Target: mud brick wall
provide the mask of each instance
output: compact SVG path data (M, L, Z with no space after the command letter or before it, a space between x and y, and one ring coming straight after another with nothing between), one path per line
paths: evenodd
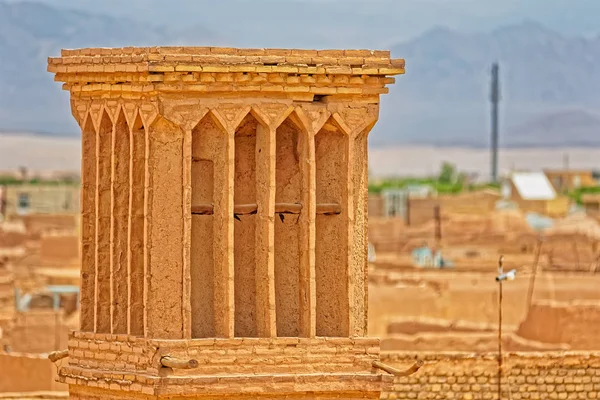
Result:
M56 382L57 375L55 365L42 354L10 353L12 354L0 354L0 399L2 392L48 391L61 390L66 390L66 386Z
M193 371L193 375L248 374L302 374L325 373L356 373L370 370L372 363L379 355L379 339L367 338L272 338L242 338L238 339L203 339L184 341L174 341L152 340L151 344L159 349L158 353L164 355L168 354L179 358L193 358L199 361L199 367ZM175 374L191 375L189 371L174 370Z
M407 366L411 364L417 357L425 361L425 365L415 374L409 377L396 377L392 388L382 395L382 399L462 399L466 400L485 399L498 399L498 363L496 354L448 353L428 354L404 353L382 353L382 361L391 365ZM578 352L552 353L507 353L504 357L502 384L502 398L518 400L523 399L600 399L600 352Z

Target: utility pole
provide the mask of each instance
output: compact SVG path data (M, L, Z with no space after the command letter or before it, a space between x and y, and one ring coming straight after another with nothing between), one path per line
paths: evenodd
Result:
M502 342L502 312L503 290L503 281L508 280L514 280L516 275L516 270L514 269L505 273L503 267L503 256L500 256L498 264L498 276L495 278L499 285L498 310L498 383L497 387L498 393L498 399L502 400L502 371L503 365Z
M493 183L498 183L498 106L500 98L499 87L499 67L498 63L494 63L491 70L492 76L490 97L491 105L491 179Z
M435 232L435 238L436 246L439 246L440 243L442 238L441 223L441 219L440 206L439 204L434 207Z
M503 297L502 284L502 280L497 278L499 285L498 313L498 388L497 386L498 394L498 400L502 400L502 366L503 362L502 347L502 305ZM498 277L503 276L503 256L501 256L499 260L498 273Z

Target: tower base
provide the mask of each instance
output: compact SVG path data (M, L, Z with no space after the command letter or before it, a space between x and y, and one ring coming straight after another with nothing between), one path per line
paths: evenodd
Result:
M392 376L377 374L372 366L372 362L379 359L379 339L365 338L250 338L171 340L146 339L132 336L75 332L70 337L68 363L60 368L59 381L69 384L70 398L83 400L118 399L201 399L205 400L228 399L379 399L382 390L392 383ZM182 360L197 360L198 366L192 369L165 368L160 360L166 356Z

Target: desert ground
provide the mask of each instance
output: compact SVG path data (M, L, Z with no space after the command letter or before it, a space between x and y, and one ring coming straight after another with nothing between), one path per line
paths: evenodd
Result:
M390 147L369 149L369 165L372 176L381 177L399 175L427 176L438 174L441 163L448 162L455 164L458 170L470 173L478 173L485 178L489 170L489 149L481 149L455 147L439 148L429 146L398 145ZM0 133L0 170L12 170L26 165L30 170L52 169L50 170L78 170L80 166L80 140L76 137L53 137L28 134ZM569 168L590 169L596 168L600 150L595 148L570 148L560 149L530 148L528 149L502 149L500 153L500 172L507 172L513 169L537 170L547 168L564 168L564 155L568 155Z

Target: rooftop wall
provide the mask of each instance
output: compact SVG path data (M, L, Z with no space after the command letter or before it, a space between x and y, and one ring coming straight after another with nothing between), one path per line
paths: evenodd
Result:
M421 353L402 353L382 353L382 362L402 366L410 365L417 356L425 361L425 365L413 376L395 378L393 388L382 395L381 399L498 399L498 363L496 354L450 353L427 354ZM524 399L595 399L599 397L600 387L600 353L566 352L568 353L515 353L505 354L502 383L502 398L515 400Z

